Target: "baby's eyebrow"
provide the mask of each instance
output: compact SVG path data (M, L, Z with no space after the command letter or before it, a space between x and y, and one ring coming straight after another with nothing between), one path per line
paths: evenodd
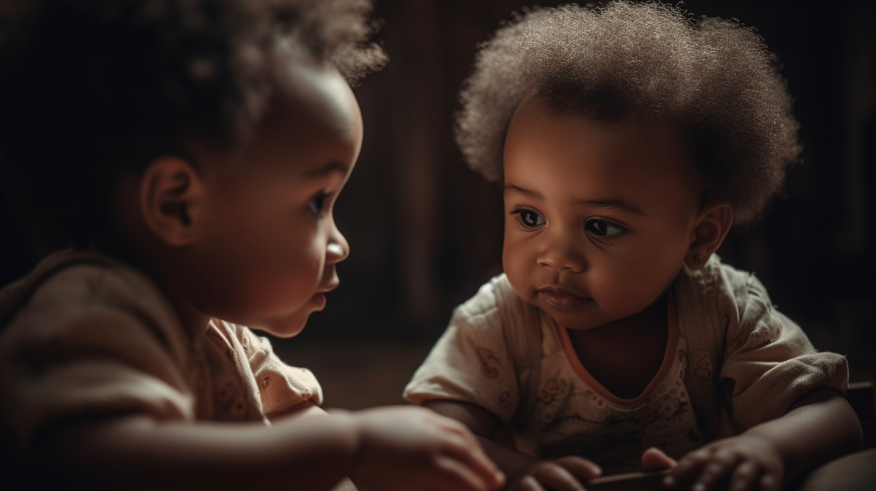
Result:
M506 184L504 187L504 194L514 193L514 192L518 193L534 198L541 199L542 197L539 193L511 184Z
M615 199L593 200L580 199L575 201L576 204L581 204L595 207L616 209L638 216L648 216L639 207L622 199Z
M308 177L323 177L336 172L346 174L350 167L338 161L332 161L313 169L309 170L304 174Z
M612 199L602 199L596 200L578 199L573 201L578 204L602 208L608 208L620 210L636 216L648 216L639 207L625 200L618 198ZM519 193L537 199L542 199L541 195L535 191L520 187L509 183L504 186L504 194L515 193Z

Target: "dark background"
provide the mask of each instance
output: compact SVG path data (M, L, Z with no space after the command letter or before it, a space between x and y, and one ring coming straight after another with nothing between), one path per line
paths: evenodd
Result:
M365 140L359 163L335 209L336 222L351 244L351 257L338 268L343 285L329 296L327 311L313 315L305 331L295 340L275 340L276 349L289 363L312 367L327 391L327 405L353 408L400 401L401 388L442 330L454 306L472 295L485 280L501 271L502 212L500 192L466 167L451 137L452 114L458 109L457 93L473 62L475 47L515 11L532 3L515 0L376 0L376 16L386 22L379 36L392 60L384 70L368 77L356 91L365 119ZM772 203L763 221L732 232L719 253L731 265L757 273L779 308L803 327L818 348L848 355L855 379L873 379L876 368L876 263L870 253L876 232L876 56L876 3L869 0L851 0L830 2L689 0L683 4L692 14L736 18L757 29L781 60L802 129L803 164L790 169L784 193ZM4 233L0 242L0 282L6 283L31 268L33 259L24 254L0 209ZM540 6L555 6L568 2L541 1Z

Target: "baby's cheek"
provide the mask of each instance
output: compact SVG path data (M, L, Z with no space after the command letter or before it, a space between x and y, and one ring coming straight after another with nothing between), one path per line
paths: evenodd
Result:
M523 261L513 257L509 258L507 255L503 255L503 264L505 273L512 287L519 297L532 303L534 295L534 290L532 285L531 272L531 268L527 268Z
M603 309L613 312L615 317L619 319L635 314L649 306L660 294L662 290L655 287L656 282L652 280L643 268L631 271L626 271L620 274L610 274L600 275L600 280L593 294L597 301Z

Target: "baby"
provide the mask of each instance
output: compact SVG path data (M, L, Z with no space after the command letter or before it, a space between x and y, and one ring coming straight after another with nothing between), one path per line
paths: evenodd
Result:
M481 48L463 94L455 135L469 164L488 179L503 180L505 220L503 274L492 279L454 313L450 325L404 391L407 400L460 420L483 439L503 439L520 452L485 441L488 453L521 489L581 490L580 479L641 468L674 467L664 480L666 487L776 490L805 469L861 446L860 424L843 396L847 383L847 360L834 353L817 353L799 327L773 307L762 284L752 275L723 264L715 254L732 225L754 220L783 182L786 167L800 153L789 95L759 35L735 22L704 18L695 23L679 9L654 3L613 2L602 8L534 9L503 28ZM500 430L514 430L510 443Z
M5 462L4 489L16 488L14 475L25 478L24 488L213 489L350 489L351 482L371 488L485 491L502 485L503 477L464 425L421 408L392 408L324 414L320 387L310 371L285 365L273 352L267 339L254 335L245 324L283 338L298 335L310 314L325 308L326 294L339 285L335 266L349 255L349 245L334 224L332 209L353 168L362 143L362 115L348 83L383 65L386 55L367 40L369 3L364 0L21 0L0 4L0 165L5 196L34 228L34 237L47 247L65 242L78 248L50 254L26 277L0 291L0 410Z

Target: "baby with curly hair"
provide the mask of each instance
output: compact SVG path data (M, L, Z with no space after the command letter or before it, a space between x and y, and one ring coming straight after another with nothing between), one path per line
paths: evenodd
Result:
M718 488L776 490L803 470L861 446L861 427L844 396L849 371L842 355L817 352L799 327L773 307L763 285L752 275L723 264L715 254L732 225L755 220L782 184L787 166L798 158L797 124L791 113L791 98L760 36L735 22L705 17L695 22L679 8L655 3L616 1L601 7L568 6L530 10L502 28L480 48L473 71L462 92L455 136L469 165L489 179L503 183L505 223L502 275L494 277L455 312L449 326L404 391L406 399L462 421L483 440L488 453L521 489L581 490L581 482L604 473L671 467L663 485L701 491Z
M503 477L463 424L422 408L402 407L327 414L319 408L322 390L310 371L284 364L272 351L270 342L244 325L284 338L298 335L310 314L325 308L326 294L338 286L336 265L347 257L350 247L333 220L332 209L355 164L362 141L362 118L349 84L385 63L384 52L369 41L368 0L5 0L0 3L0 167L4 196L30 227L33 242L43 248L74 247L48 255L30 274L0 291L0 432L4 461L3 489L293 489L297 490L350 489L355 484L384 490L487 490L502 485Z

